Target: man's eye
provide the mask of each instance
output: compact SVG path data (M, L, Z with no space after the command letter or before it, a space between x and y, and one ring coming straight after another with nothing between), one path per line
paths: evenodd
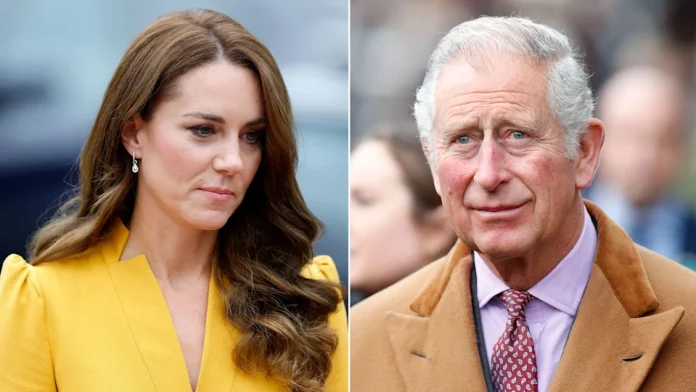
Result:
M512 132L512 136L514 139L521 140L525 138L526 138L527 135L523 132L518 130L516 130Z
M457 138L457 142L460 144L467 144L471 141L471 137L468 135L462 135Z

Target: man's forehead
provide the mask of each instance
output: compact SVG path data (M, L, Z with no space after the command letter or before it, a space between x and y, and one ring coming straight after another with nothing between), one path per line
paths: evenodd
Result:
M546 67L539 65L532 64L517 57L506 55L494 55L489 57L485 68L473 65L463 58L454 59L444 66L439 75L436 85L436 100L453 94L509 92L513 94L523 94L535 96L545 96L546 88Z

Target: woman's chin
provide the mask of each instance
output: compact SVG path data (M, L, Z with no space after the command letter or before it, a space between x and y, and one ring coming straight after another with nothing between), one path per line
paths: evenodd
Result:
M199 230L210 231L215 231L219 230L226 224L230 217L231 216L227 214L223 214L219 212L215 214L206 214L206 216L201 216L193 217L186 219L190 226L194 228Z

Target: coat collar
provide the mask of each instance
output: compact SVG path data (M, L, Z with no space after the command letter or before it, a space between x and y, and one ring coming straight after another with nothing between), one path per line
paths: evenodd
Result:
M628 235L591 202L584 202L596 225L598 236L597 250L589 281L562 358L556 370L550 391L577 390L637 390L644 380L665 340L681 319L684 309L680 307L654 314L659 304L635 246ZM430 389L446 380L454 385L467 385L472 390L486 390L478 352L469 281L473 262L470 249L458 242L446 257L441 266L410 306L413 315L391 312L386 315L386 324L400 373L408 390L418 391ZM592 373L593 377L581 376ZM598 342L606 342L603 347Z

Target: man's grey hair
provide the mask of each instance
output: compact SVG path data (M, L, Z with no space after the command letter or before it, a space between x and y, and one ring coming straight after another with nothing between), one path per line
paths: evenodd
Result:
M580 139L586 130L594 108L592 93L589 87L589 77L577 54L573 50L567 37L556 30L521 17L485 17L485 16L459 24L440 40L430 59L422 86L418 88L414 108L414 115L421 136L433 150L433 124L435 112L435 99L436 83L443 66L456 59L463 59L476 68L480 68L487 55L496 54L510 54L534 63L547 66L547 103L565 132L566 156L571 159L575 158L580 143Z

